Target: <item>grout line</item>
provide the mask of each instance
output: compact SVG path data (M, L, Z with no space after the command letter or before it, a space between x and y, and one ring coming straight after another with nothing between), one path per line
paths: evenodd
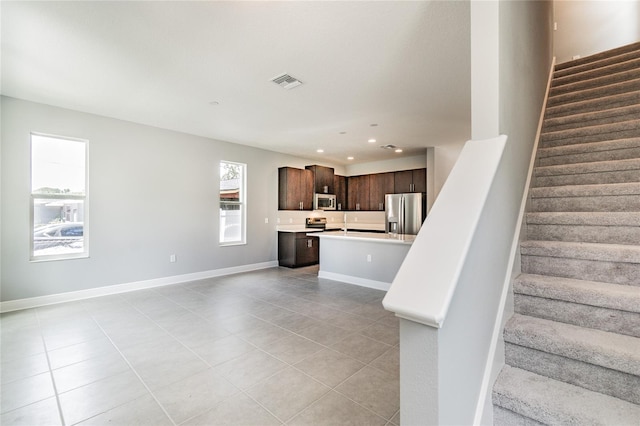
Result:
M37 308L34 308L34 312L37 322L40 335L44 349L44 352L49 370L50 378L52 383L60 420L62 425L65 425L64 415L62 409L54 375L49 356L46 342L42 328L42 326Z
M154 400L172 423L175 426L176 423L164 407L160 402L155 395L130 362L120 349L102 327L96 319L93 316L91 317L96 324L114 346L117 351L123 359L127 364L131 370L149 393ZM108 411L126 404L127 403L134 401L142 397L143 395L132 400L111 408Z

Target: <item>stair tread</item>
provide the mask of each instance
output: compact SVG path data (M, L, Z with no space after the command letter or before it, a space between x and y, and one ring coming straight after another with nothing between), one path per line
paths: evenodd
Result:
M529 240L521 242L520 246L521 254L524 255L565 258L609 262L614 262L640 264L640 246L632 245L577 242L554 241Z
M552 85L550 91L550 95L553 94L552 96L582 90L589 88L599 87L638 78L640 75L638 69L625 69L627 70L614 71L605 75L589 76L588 73L582 73L584 78L560 85Z
M640 287L582 280L533 274L520 274L514 281L513 291L517 294L522 294L549 299L553 299L593 306L632 312L640 313Z
M577 197L615 196L626 195L640 195L640 182L624 182L622 183L592 184L584 185L569 185L531 188L530 192L531 198L554 198Z
M554 78L552 82L552 87L560 86L576 81L584 79L588 79L594 76L603 75L628 69L635 69L640 67L640 57L634 57L629 59L624 60L608 65L600 67L588 69L580 72L565 75L565 76Z
M505 366L500 373L495 383L493 397L495 404L514 412L545 424L608 425L637 425L640 417L640 406L623 400L545 377L517 368Z
M538 151L538 158L544 158L565 155L610 151L614 150L623 149L636 148L640 147L640 137L634 137L632 138L627 138L612 140L584 143L572 144L550 147L541 147Z
M603 134L614 133L629 130L637 130L640 135L640 119L635 119L618 122L602 124L597 125L561 130L544 132L540 137L546 142L569 138L582 137L598 134Z
M640 212L528 212L526 216L527 224L562 225L576 225L599 226L640 226Z
M549 117L559 117L574 114L578 111L588 112L587 111L593 112L597 111L603 107L610 108L614 105L621 106L632 105L637 104L640 99L640 92L633 92L619 93L604 95L600 97L581 100L577 100L559 105L551 105L547 106L545 114Z
M557 106L566 103L574 102L574 99L593 99L598 97L624 93L638 91L640 87L640 78L636 78L623 81L624 82L617 82L601 86L571 92L552 95L548 96L548 105L553 106Z
M626 61L640 56L640 49L637 42L629 45L603 52L598 53L577 59L560 63L555 66L554 77L566 75L587 70L600 68L606 66L611 63L617 63Z
M506 342L600 366L634 375L640 375L640 338L539 318L515 313L506 324L504 331L504 338Z
M636 113L640 110L640 102L639 104L635 104L598 110L567 115L559 117L548 118L544 120L544 126L549 127L570 124L579 124L599 119L611 118Z
M585 174L590 173L635 170L640 170L640 158L632 158L630 159L614 160L596 161L584 163L575 163L546 166L537 166L534 170L536 177L549 176L555 176L573 174ZM640 171L637 178L640 182Z

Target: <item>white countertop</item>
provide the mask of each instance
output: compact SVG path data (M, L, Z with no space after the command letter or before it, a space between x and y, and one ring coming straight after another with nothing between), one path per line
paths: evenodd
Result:
M323 238L344 240L365 241L369 241L379 243L410 244L412 244L415 239L416 235L398 234L394 235L385 233L365 232L353 232L336 231L332 232L325 232L317 235L318 237Z
M280 232L287 232L296 233L300 232L313 233L322 232L323 230L319 228L309 228L302 225L283 225L277 227L277 231Z

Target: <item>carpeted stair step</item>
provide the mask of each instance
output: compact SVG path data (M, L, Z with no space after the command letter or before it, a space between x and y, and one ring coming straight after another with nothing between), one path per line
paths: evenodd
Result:
M509 366L505 366L500 373L494 386L493 395L493 403L502 408L544 424L553 425L596 425L637 426L640 413L640 406L623 400L552 379L527 371Z
M635 79L629 80L623 82L611 84L594 88L571 92L549 97L547 103L548 108L569 103L580 101L629 92L640 91L640 78Z
M574 82L561 85L552 86L550 89L549 96L552 97L568 93L597 88L623 82L640 78L640 69L636 68L617 72L591 78L582 79Z
M523 416L519 414L509 410L503 408L497 405L493 405L493 425L496 426L544 426L544 424Z
M640 103L640 92L628 92L630 93L614 94L600 97L593 99L579 100L569 103L552 107L547 106L545 113L545 119L591 112L595 112L604 109L623 107Z
M504 337L506 344L505 360L508 365L529 371L590 390L611 396L640 405L640 339L632 336L627 336L514 313L505 326Z
M609 211L613 212L626 211L640 211L640 183L620 183L589 185L574 185L547 187L531 188L529 194L531 198L531 212L600 212Z
M596 142L585 144L580 144L566 145L548 148L539 148L537 154L537 166L542 167L557 165L606 161L622 160L640 158L640 138L628 138L610 141Z
M558 241L615 244L630 244L637 245L640 240L640 212L532 212L526 214L526 235L529 240Z
M514 309L516 313L579 326L636 337L640 337L640 287L581 280L532 274L521 274L513 281L514 301Z
M640 137L640 118L626 121L599 125L542 133L540 139L540 147L544 148L567 145L606 141L629 138Z
M545 119L543 125L542 132L545 133L578 128L595 126L621 122L637 119L640 115L640 103L638 104L615 108L605 109L599 111L570 115L554 118Z
M522 272L529 274L545 275L625 285L640 286L640 246L634 245L571 242L526 240L520 244Z
M626 61L633 58L640 57L640 41L617 48L558 64L555 67L554 78L558 78L565 75L590 69L603 67L612 64Z
M630 70L635 70L640 68L640 56L628 60L614 63L610 65L592 68L579 72L567 75L563 77L554 78L552 81L551 87L556 87L576 82L577 81L586 80Z
M628 182L640 182L640 157L631 159L619 160L601 161L582 163L563 164L550 166L536 167L534 170L534 177L532 183L533 187L555 186L589 184L621 183Z

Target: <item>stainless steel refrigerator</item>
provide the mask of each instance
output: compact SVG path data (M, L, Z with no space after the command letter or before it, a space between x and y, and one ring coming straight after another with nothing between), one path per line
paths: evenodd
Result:
M387 233L408 234L416 235L418 232L423 222L426 210L426 201L423 193L405 193L401 194L385 194L386 215L385 222L385 230Z

